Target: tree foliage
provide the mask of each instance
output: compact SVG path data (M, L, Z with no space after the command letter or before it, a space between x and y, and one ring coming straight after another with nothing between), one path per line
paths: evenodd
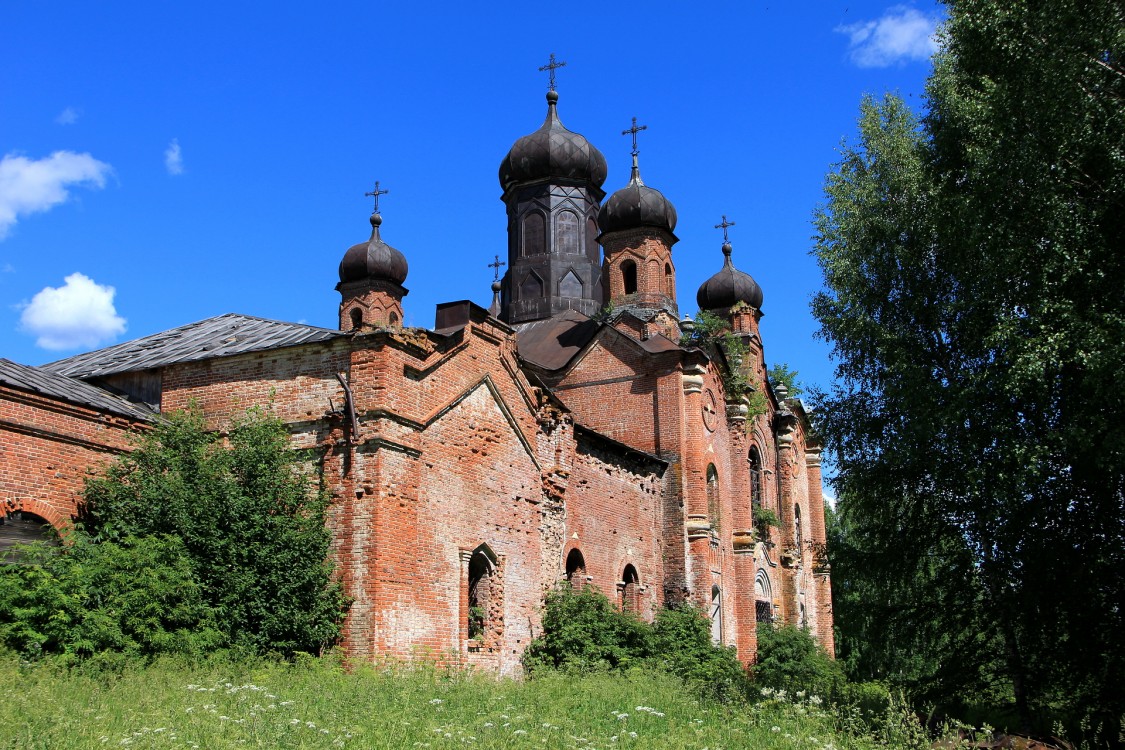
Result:
M139 440L136 448L87 484L81 524L94 543L110 543L133 537L170 537L179 541L186 560L226 645L261 652L317 652L337 640L345 604L340 585L332 580L328 558L330 533L325 524L327 502L290 446L288 433L280 422L254 410L231 425L224 439L205 430L201 417L191 413L175 414Z
M827 204L816 215L816 251L828 288L812 305L837 358L838 386L818 403L822 429L839 467L838 493L845 528L864 558L851 569L861 590L889 592L896 602L871 602L887 615L870 623L888 641L883 654L874 640L853 641L853 656L868 669L904 673L938 694L969 687L983 670L1007 680L1024 723L1049 715L1079 717L1110 729L1125 713L1125 692L1116 676L1125 668L1119 637L1125 626L1125 433L1117 426L1125 406L1117 380L1125 361L1125 12L1112 1L1035 3L970 0L952 2L921 119L895 97L862 103L858 140L848 147L826 183ZM930 663L909 665L929 627L940 637L926 650ZM943 662L975 658L976 677Z

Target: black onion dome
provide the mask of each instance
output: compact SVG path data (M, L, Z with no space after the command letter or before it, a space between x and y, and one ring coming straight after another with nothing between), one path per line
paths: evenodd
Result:
M697 302L701 310L712 310L729 308L741 302L760 310L764 297L763 291L750 275L736 269L731 261L732 247L728 242L721 247L725 257L723 268L700 286L697 295Z
M635 160L629 184L612 194L602 207L598 217L598 225L602 232L606 233L642 227L654 227L673 232L677 222L677 213L671 202L658 191L645 185L640 176Z
M380 214L371 214L372 235L368 241L356 244L347 250L339 266L340 282L348 282L366 280L387 280L401 285L405 281L408 271L408 264L402 253L381 240L379 230L382 220Z
M556 107L558 96L554 90L547 93L548 111L544 124L536 131L517 140L504 158L499 169L499 181L504 191L515 184L551 178L585 181L600 189L607 176L607 163L602 153L581 135L567 130L559 120Z

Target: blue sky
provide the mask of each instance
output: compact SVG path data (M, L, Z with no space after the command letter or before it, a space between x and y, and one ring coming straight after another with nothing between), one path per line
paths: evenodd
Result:
M842 140L853 136L860 97L894 90L919 109L939 7L930 1L901 4L849 0L812 3L355 3L298 4L14 2L0 9L0 356L34 365L230 311L335 328L337 321L336 267L347 247L368 237L373 181L392 191L382 199L383 237L410 261L405 323L432 327L435 303L466 298L489 305L492 256L506 254L506 220L497 179L498 164L515 139L538 128L545 114L546 74L537 71L552 52L568 64L558 72L559 118L602 150L609 163L608 193L628 180L631 140L621 135L635 115L648 129L640 135L642 175L673 202L680 214L674 251L681 313L694 314L696 288L722 265L720 216L730 217L735 264L765 289L763 332L769 362L788 362L804 381L828 385L832 371L828 346L817 340L808 302L822 282L811 249L811 215Z

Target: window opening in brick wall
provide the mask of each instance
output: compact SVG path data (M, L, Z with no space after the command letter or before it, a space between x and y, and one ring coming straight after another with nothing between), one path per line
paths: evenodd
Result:
M629 564L624 569L620 586L621 598L621 607L622 611L631 612L635 614L640 614L640 588L639 577L637 572L633 565Z
M360 328L362 324L362 311L358 308L353 308L350 313L351 326L354 331Z
M620 267L623 286L623 293L627 295L636 293L638 288L637 273L637 264L632 260L625 260Z
M53 546L59 546L59 537L47 520L35 514L25 511L14 511L6 514L0 511L0 564L19 564L18 554L5 554L16 546L37 542L41 542Z
M583 555L576 547L570 551L566 559L565 568L567 580L575 584L580 584L585 582L586 568Z
M399 323L399 317L395 312L391 312L389 316L389 322L390 326L397 326Z
M796 553L799 557L803 555L802 551L803 545L803 538L801 512L799 504L794 504L794 540Z
M772 588L767 574L764 569L759 569L755 579L755 597L756 595L755 607L756 621L760 623L765 622L773 622Z
M503 601L502 582L496 557L486 545L482 545L474 551L469 559L467 581L468 590L467 635L470 640L480 641L486 646L490 647L496 644L503 631Z
M716 470L713 464L709 464L707 469L706 478L706 492L708 508L708 514L710 526L713 534L719 534L721 529L721 516L718 479Z
M750 497L752 509L762 507L763 502L762 495L762 470L760 454L756 446L751 446L749 453L750 483Z
M670 297L675 297L675 285L674 276L671 265L666 263L664 269L664 293Z
M722 600L722 595L721 588L717 585L713 585L711 592L711 605L710 609L711 631L711 637L713 642L718 645L722 645L723 639Z

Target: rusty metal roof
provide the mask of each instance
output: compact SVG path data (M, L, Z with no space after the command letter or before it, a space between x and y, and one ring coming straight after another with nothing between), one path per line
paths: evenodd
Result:
M146 421L154 418L154 413L143 405L132 403L125 399L77 379L42 369L19 364L0 357L0 385L49 397L97 410L112 413L133 419Z
M519 325L517 339L519 356L534 365L549 371L557 370L565 366L593 337L600 327L599 323L580 313L570 310L558 314L550 318Z
M90 378L126 372L152 369L185 362L256 352L333 339L346 334L339 331L300 324L282 322L236 314L225 314L106 348L42 365L42 369L73 377Z

